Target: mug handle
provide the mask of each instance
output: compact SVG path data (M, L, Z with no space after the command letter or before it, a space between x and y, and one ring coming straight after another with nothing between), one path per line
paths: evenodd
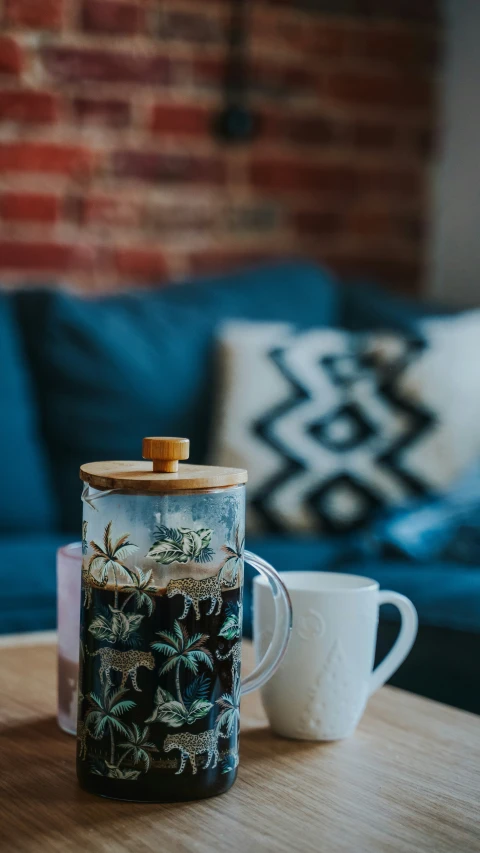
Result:
M409 653L414 643L417 634L418 624L418 616L415 607L407 597L392 591L387 590L378 592L378 605L391 604L398 608L401 618L401 628L396 642L384 659L375 669L371 675L369 693L369 697L380 688L393 674L397 670Z
M280 664L288 645L292 627L292 608L289 594L282 580L274 568L266 561L249 551L244 551L244 560L262 575L268 579L274 599L275 611L275 623L273 637L263 658L255 669L241 682L241 695L245 695L263 686L273 674Z

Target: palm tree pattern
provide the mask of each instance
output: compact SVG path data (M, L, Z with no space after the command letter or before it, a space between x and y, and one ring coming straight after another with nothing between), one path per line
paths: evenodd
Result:
M93 541L89 542L93 552L88 565L88 579L92 577L101 586L105 586L108 580L109 571L113 572L115 583L115 607L118 607L118 574L125 574L132 579L133 575L124 560L137 549L136 545L128 541L129 533L124 534L114 542L111 535L112 520L105 527L103 544L101 545ZM99 575L95 576L93 571L98 571Z
M127 735L127 728L120 718L124 713L130 710L135 706L135 701L122 699L128 691L124 689L110 691L107 685L104 689L102 697L93 692L87 695L87 699L90 707L86 715L84 722L87 733L91 733L93 738L97 740L101 739L103 734L108 730L110 735L110 762L113 763L115 754L115 731Z
M213 531L201 528L197 531L180 528L181 536L172 528L159 528L166 546L161 550L158 528L153 544L142 560L138 560L138 549L127 533L115 534L111 520L105 528L102 542L91 541L84 561L82 582L85 595L81 626L83 657L79 689L79 761L87 762L90 773L113 779L135 781L146 774L156 772L191 773L192 763L166 755L163 748L167 738L177 732L180 740L200 744L207 737L216 741L221 738L223 759L220 772L234 772L238 762L240 679L228 657L220 660L216 651L226 655L241 635L243 545L236 530L233 545L223 545L218 571L223 572L223 605L220 613L209 614L207 600L199 622L192 614L183 617L182 597L171 599L154 582L150 566L161 557L162 565L185 564L185 552L189 550L192 563L213 561L215 552L209 547ZM156 661L153 672L139 666L137 673L141 688L137 693L121 685L121 672L112 671L113 686L99 677L99 656L95 653L102 648L110 648L111 654L129 652L129 661L147 652ZM208 755L197 754L196 765L200 769L207 764ZM178 561L171 560L174 545L178 547Z
M119 744L119 748L124 750L123 754L118 763L118 768L126 758L131 756L134 765L142 765L145 772L149 770L151 763L151 754L157 752L155 744L149 741L150 733L150 729L147 727L142 728L135 723L133 723L131 728L127 728L127 741Z

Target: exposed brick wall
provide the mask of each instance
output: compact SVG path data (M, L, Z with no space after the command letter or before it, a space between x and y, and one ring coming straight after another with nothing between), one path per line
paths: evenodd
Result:
M0 282L9 286L22 280L63 282L87 290L112 290L132 281L155 282L271 257L299 254L325 261L341 273L371 275L414 292L421 284L428 205L428 170L435 125L435 90L439 49L437 2L421 0L251 0L251 103L261 120L259 137L250 145L228 147L214 140L211 121L221 106L229 2L221 0L0 0Z

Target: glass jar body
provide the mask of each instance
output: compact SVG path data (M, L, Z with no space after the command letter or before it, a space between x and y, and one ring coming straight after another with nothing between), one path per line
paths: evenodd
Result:
M83 548L77 767L81 787L96 794L119 799L151 802L196 799L225 792L236 779L238 756L245 493L245 486L199 491L150 494L119 491L101 492L86 486L84 490Z

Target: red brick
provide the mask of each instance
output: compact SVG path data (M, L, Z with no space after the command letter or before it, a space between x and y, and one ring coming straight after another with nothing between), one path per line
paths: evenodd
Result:
M345 227L349 234L379 241L386 239L403 239L415 244L421 242L424 236L424 231L419 217L408 213L397 213L390 211L365 210L361 208L349 213L345 220Z
M53 47L44 49L42 54L46 69L59 83L91 81L121 83L154 84L158 85L170 83L172 73L172 60L165 56L147 55L133 52Z
M0 74L8 74L17 75L21 73L24 63L24 59L22 50L20 46L13 38L7 37L0 37Z
M416 154L423 158L431 158L435 153L437 141L437 135L434 128L430 127L431 128L414 128L406 132L407 144Z
M317 117L316 116L304 118L293 115L284 122L284 134L287 139L292 142L301 145L307 145L322 146L331 144L337 138L339 129L338 123L329 118Z
M353 43L352 48L357 54L371 60L377 60L402 66L435 64L439 58L439 41L435 33L426 30L422 32L407 29L403 26L390 25L376 28L368 27L352 36Z
M432 82L429 77L409 76L403 72L398 74L374 74L346 72L337 72L329 74L322 85L324 94L337 101L355 106L362 105L409 109L423 109L428 108L432 105L433 95Z
M117 249L114 253L114 265L119 274L124 277L130 277L147 281L165 280L168 276L168 265L162 252L156 249L142 247L137 248L133 248Z
M0 120L10 120L25 123L48 123L55 122L58 116L58 100L56 96L50 93L31 90L9 91L0 91Z
M269 233L273 233L278 226L281 218L281 211L278 205L272 203L266 202L264 203L238 203L228 206L221 214L220 229L231 233L240 234L244 234L253 233L257 235Z
M250 34L251 40L259 45L264 45L267 41L279 46L297 50L305 50L308 43L308 31L303 17L293 19L290 15L287 21L283 16L279 16L270 9L257 3L252 5L250 17Z
M405 238L413 243L420 244L424 241L427 235L427 224L422 216L413 214L403 214L395 217L395 221L399 234L403 235Z
M248 71L248 78L250 90L266 97L277 99L282 99L290 96L307 95L315 95L319 86L320 74L308 67L298 64L282 62L253 61L250 65ZM226 66L223 58L210 56L201 56L194 59L193 64L193 80L197 85L215 89L225 78Z
M413 0L286 0L282 11L274 0L252 5L251 52L247 66L255 113L266 115L255 144L238 151L225 149L214 141L211 125L225 77L226 33L232 0L214 0L206 3L165 0L63 0L68 39L17 24L0 39L0 117L25 123L24 127L5 127L0 141L0 174L6 172L7 186L0 191L0 222L4 222L0 258L7 282L20 281L27 268L30 280L41 280L37 273L47 272L51 280L113 288L128 280L145 282L164 280L168 263L178 275L183 269L201 272L255 264L303 251L358 275L371 275L403 287L417 287L423 250L428 159L435 130L429 78L434 82L437 42L433 26L405 26L407 20L420 20ZM64 125L62 140L29 122L52 120L57 109ZM150 40L124 37L150 27ZM49 1L37 0L35 14L44 14ZM29 79L16 81L23 69L23 51ZM76 250L77 241L101 247ZM48 96L58 100L49 113ZM88 34L75 32L84 25Z
M116 152L113 156L113 172L120 177L131 177L153 182L165 183L220 184L225 181L225 167L220 157L199 157L181 154L171 154L130 150Z
M356 184L356 175L354 170L347 166L335 164L306 164L300 159L290 160L267 158L257 158L252 162L251 171L251 179L254 186L266 191L279 191L330 192L349 193L355 190Z
M182 232L205 232L214 228L216 220L216 211L214 206L207 204L173 202L171 203L153 204L148 214L148 223L154 229L162 233L175 234Z
M394 146L398 136L397 127L386 123L359 120L353 124L351 136L353 144L360 149L365 150L389 149Z
M389 18L407 21L423 21L434 22L438 20L440 5L439 0L424 0L420 3L416 0L350 0L350 4L353 12L370 17L383 18Z
M392 217L386 212L364 210L360 209L350 212L345 218L345 227L349 234L367 239L373 237L382 240L386 237L391 237L395 230Z
M319 115L318 107L309 106L307 110L301 112L285 111L281 113L269 109L256 111L259 118L259 134L261 139L267 139L271 142L277 144L285 141L300 145L326 146L338 138L341 125L335 119Z
M268 0L269 5L276 6L288 6L302 11L311 13L312 17L316 14L322 15L329 14L333 16L348 16L365 17L369 19L394 19L410 21L437 21L439 16L440 4L437 0L392 0L326 0L290 0Z
M143 206L138 202L123 196L91 195L81 200L80 205L80 223L84 225L103 225L135 228L140 226L142 218Z
M116 99L96 99L84 97L78 97L73 100L72 107L75 117L81 124L91 124L99 126L117 127L124 127L129 125L131 120L131 106L129 102Z
M0 144L0 172L3 168L7 172L37 172L65 174L81 177L89 175L94 167L96 156L92 151L83 147L50 143L18 142L5 142Z
M9 192L4 194L0 200L0 212L4 220L19 221L33 221L47 223L54 223L59 219L60 211L60 202L59 197L50 195L30 193Z
M16 242L3 239L0 243L0 262L3 269L14 269L39 272L66 272L73 269L80 270L92 270L95 264L96 250L92 247L83 247L76 245L49 243L43 241L39 243L22 241Z
M84 0L83 7L83 28L87 31L100 33L132 35L145 32L146 24L146 9L135 3L123 2L115 2L115 0Z
M418 197L422 189L422 174L414 165L411 169L402 168L392 165L379 168L365 167L358 170L357 179L357 187L360 192L380 193L400 197L412 198Z
M259 123L259 135L262 140L277 141L286 135L286 128L288 124L288 118L278 114L277 112L274 113L262 110L261 112L257 112Z
M270 63L263 61L254 61L251 65L251 69L249 73L249 83L251 90L267 97L282 99L289 96L308 95L314 95L318 87L319 75L308 67L298 64L290 64L283 62Z
M151 127L152 131L160 133L171 133L190 136L206 136L210 134L211 130L212 117L210 111L201 107L167 104L156 104L152 110Z
M193 81L196 85L216 89L225 77L226 69L225 59L221 58L208 56L200 56L193 59L192 67Z
M43 29L56 30L60 29L62 25L64 5L64 0L5 0L5 16L8 23L14 26L22 26L34 29Z
M267 0L268 5L277 6L285 6L312 13L312 15L317 12L322 13L325 11L328 12L329 8L332 4L327 4L326 9L324 8L326 4L318 1L320 0ZM345 12L345 0L343 0L341 7L339 7L338 0L335 4L335 14L339 11Z
M224 42L225 37L225 27L222 21L216 16L189 11L163 8L160 13L157 31L160 38L167 40L177 40L197 44L212 44Z
M257 40L259 47L266 42L290 51L298 51L302 54L312 54L316 56L336 58L342 57L346 50L348 31L341 20L337 22L324 20L320 21L307 20L302 16L279 16L271 10L266 10L257 4L251 8L253 13L251 28L252 37Z
M333 234L339 231L341 222L340 216L330 211L321 211L312 209L310 210L303 210L296 212L293 216L293 224L296 230L303 234L320 236Z
M342 256L329 254L324 252L318 259L320 263L326 264L338 274L344 277L358 279L365 276L375 280L381 285L392 285L406 293L417 293L421 275L421 268L418 261L391 257L357 255L353 254Z
M339 58L345 55L348 46L349 28L339 22L315 21L308 24L306 28L310 35L310 48L317 56Z

